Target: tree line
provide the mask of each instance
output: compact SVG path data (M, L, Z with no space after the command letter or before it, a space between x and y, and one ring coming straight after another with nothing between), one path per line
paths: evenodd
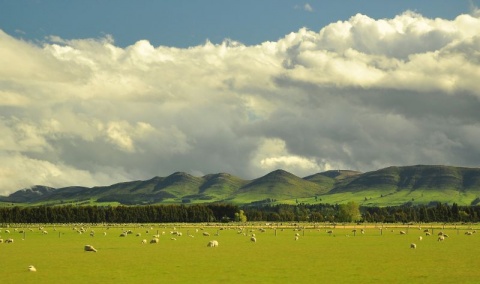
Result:
M434 205L411 205L384 207L362 207L353 201L346 204L317 204L313 205L305 204L288 205L284 204L240 207L236 205L227 204L169 205L115 206L80 206L68 205L62 206L0 207L0 223L158 223L183 222L187 223L214 222L226 222L235 221L239 222L254 221L283 222L367 222L371 223L444 222L480 222L480 206L459 206L454 203L450 205L438 203Z

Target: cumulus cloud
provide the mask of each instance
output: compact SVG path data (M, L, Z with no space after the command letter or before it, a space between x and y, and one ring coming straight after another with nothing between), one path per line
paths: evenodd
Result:
M230 39L216 45L209 42L189 48L154 46L146 39L125 48L116 46L113 38L67 40L52 36L40 46L0 32L0 194L7 194L19 189L37 184L52 186L84 185L89 186L169 175L178 170L197 174L228 172L247 179L260 176L278 168L303 176L330 169L372 170L391 165L430 164L447 164L463 166L478 166L480 151L477 143L480 124L480 90L477 83L480 78L480 19L477 11L451 20L427 18L412 12L406 12L391 19L373 19L360 13L345 21L330 24L319 31L312 31L304 28L286 35L277 41L248 46Z

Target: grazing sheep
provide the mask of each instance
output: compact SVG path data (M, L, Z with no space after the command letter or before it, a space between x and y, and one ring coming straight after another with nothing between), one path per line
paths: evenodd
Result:
M146 238L145 240L144 238L141 243L144 244L148 243L147 242Z
M442 235L440 235L437 240L440 241L444 241L445 237Z
M29 265L31 266L28 266L28 271L32 272L36 272L37 271L35 267L33 265Z
M137 233L136 236L139 237L141 236L141 233Z
M0 239L0 243L3 243L5 241L2 239Z
M214 240L210 241L207 245L207 247L218 247L218 245L219 245L217 240Z
M159 243L159 239L158 238L154 238L150 240L150 244L155 244Z
M84 251L91 252L97 252L97 251L93 246L89 245L85 245L84 247Z
M121 232L120 237L125 237L128 235L126 233L122 233Z
M419 238L419 241L422 241L423 237L422 239L422 236L419 236L418 240Z
M11 239L7 239L6 238L5 243L13 243L14 241L14 240L10 238Z
M472 235L473 233L469 231L465 232L465 235Z
M431 235L430 232L426 232L425 234L426 236L430 236Z
M296 242L299 238L299 236L295 236L295 240Z
M171 238L171 240L176 241L178 239L174 238Z
M256 238L252 236L250 239L251 241L255 243L256 242Z
M203 236L209 236L211 235L207 232L203 232Z
M361 234L365 234L365 230L363 229L361 229Z
M407 233L404 231L400 231L401 236L402 235L405 235Z
M415 243L411 243L410 246L411 249L416 249L416 244Z

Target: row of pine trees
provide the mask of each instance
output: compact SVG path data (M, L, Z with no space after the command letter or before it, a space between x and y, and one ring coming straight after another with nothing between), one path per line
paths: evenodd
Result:
M310 205L306 204L287 205L283 204L241 207L229 204L185 205L108 206L78 206L70 205L60 206L0 207L0 224L11 223L175 223L228 222L232 221L243 222L249 221L286 222L330 222L334 223L345 222L392 223L423 222L479 222L480 206L463 206L442 204L413 206L381 207L361 207L353 201L348 203L339 205L321 204Z

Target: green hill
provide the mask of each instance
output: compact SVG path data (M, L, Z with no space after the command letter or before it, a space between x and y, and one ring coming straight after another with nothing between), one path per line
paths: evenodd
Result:
M78 186L59 188L40 186L19 190L7 196L0 196L0 202L29 205L52 204L157 204L226 202L236 204L283 203L325 203L338 204L354 201L367 206L383 206L407 204L428 204L436 202L464 205L477 204L480 196L480 168L474 168L443 166L415 165L417 166L390 167L364 173L355 171L341 170L328 171L301 178L283 170L277 170L252 180L245 180L227 173L219 173L196 177L180 171L166 177L156 177L143 181L134 181L119 183L108 186L99 186L90 188Z

